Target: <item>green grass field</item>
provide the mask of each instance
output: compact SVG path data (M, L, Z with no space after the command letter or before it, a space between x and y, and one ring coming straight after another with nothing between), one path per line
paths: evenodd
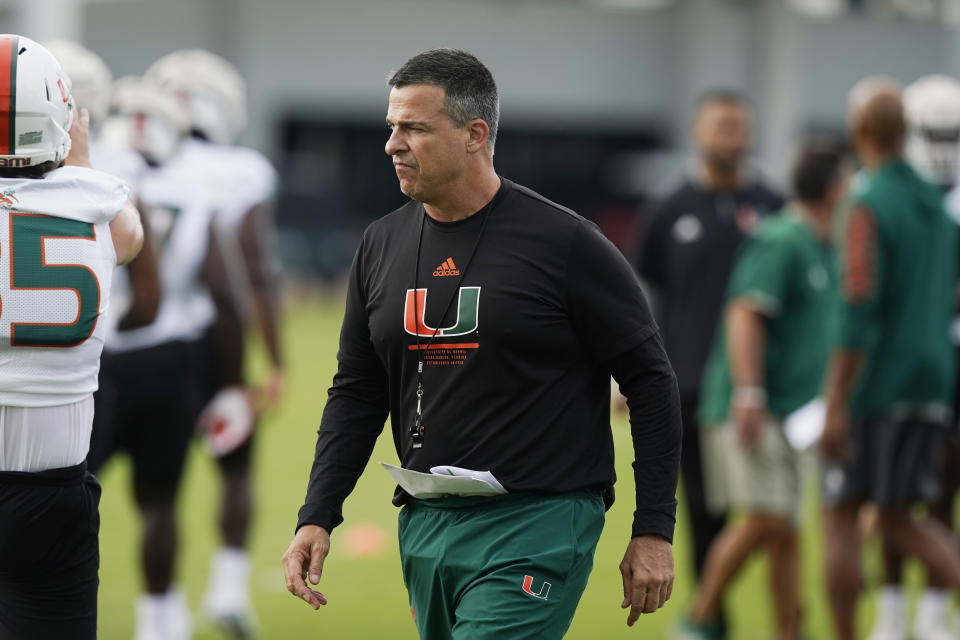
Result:
M315 433L335 366L335 356L343 302L339 296L293 304L286 318L287 389L284 403L262 422L256 465L258 507L252 538L253 570L252 589L264 639L311 638L337 639L415 639L396 549L396 510L390 503L393 483L376 462L398 462L389 437L381 437L367 470L345 507L346 522L334 532L321 586L330 604L316 612L286 592L279 560L292 536L313 453ZM677 579L672 600L657 614L642 617L633 629L626 627L618 565L629 536L633 491L629 481L620 480L617 502L607 516L607 524L596 554L595 567L568 637L581 640L636 638L651 640L669 637L669 630L689 599L692 585L684 514L681 506L675 544ZM134 602L141 589L137 555L139 525L129 490L129 465L121 456L104 469L101 537L100 638L109 640L132 637ZM214 465L199 447L193 447L181 495L181 550L177 574L194 610L198 609L206 584L210 554L217 545L215 529L218 483ZM763 560L754 560L733 586L727 601L736 640L760 640L772 637L772 616ZM803 584L805 629L809 639L829 638L821 564L821 541L813 497L807 501L808 518L803 534ZM613 425L618 454L617 468L620 479L631 479L629 431L625 416L616 416ZM366 531L370 525L382 531L386 541L380 553L369 554L348 544L352 531ZM873 616L872 604L864 597L860 617L862 636ZM198 622L194 638L212 640L224 636ZM878 572L875 549L868 549L867 573L875 584ZM254 353L254 370L262 355Z

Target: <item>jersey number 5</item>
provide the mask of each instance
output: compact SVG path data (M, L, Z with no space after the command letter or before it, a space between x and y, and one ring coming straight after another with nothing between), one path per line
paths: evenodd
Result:
M78 264L49 264L46 259L45 239L74 239L96 241L95 227L89 223L35 214L10 213L10 290L72 290L77 296L77 316L72 322L60 323L28 322L15 322L11 324L11 345L15 347L74 347L86 341L94 331L99 313L100 291L98 278L89 267Z

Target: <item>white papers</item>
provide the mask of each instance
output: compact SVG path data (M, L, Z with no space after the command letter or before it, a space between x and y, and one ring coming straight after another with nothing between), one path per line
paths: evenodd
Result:
M819 440L823 432L826 418L826 405L822 398L815 398L787 416L784 422L784 432L789 443L796 451L802 451L812 448Z
M415 498L423 499L436 498L452 495L467 496L487 496L500 495L508 493L489 471L475 471L456 467L444 466L433 467L430 473L417 472L381 462L380 464L405 491Z
M496 490L499 495L508 493L490 471L478 471L451 466L442 465L431 467L431 474L447 476L470 477L480 480L486 483Z

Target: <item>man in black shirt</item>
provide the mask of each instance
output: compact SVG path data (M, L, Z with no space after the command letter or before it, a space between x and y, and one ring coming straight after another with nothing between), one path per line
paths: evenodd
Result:
M735 252L743 239L752 232L760 218L783 207L783 199L747 173L744 162L751 143L751 111L745 99L734 92L719 90L706 93L698 103L692 131L699 159L682 185L661 203L646 234L639 256L639 273L659 297L658 318L663 329L666 350L675 369L679 385L683 425L682 471L694 542L695 568L699 577L712 540L725 524L725 513L709 513L704 497L698 425L696 415L701 377L714 336Z
M438 497L398 488L393 502L400 507L400 543L404 574L419 633L424 638L559 638L565 633L585 585L614 483L613 446L609 417L609 375L615 376L628 398L635 453L636 510L631 537L621 568L629 623L661 607L670 596L673 580L672 542L681 427L675 379L637 281L629 265L591 222L496 174L492 162L499 107L494 79L480 61L462 50L439 49L415 56L392 76L387 122L392 131L385 150L392 158L402 191L413 200L367 228L352 266L336 374L322 418L305 504L300 511L296 536L283 557L288 589L316 609L327 600L306 583L317 584L329 546L329 532L342 521L341 506L362 472L389 413L396 449L405 469L429 474L454 467L493 474L486 486L494 496L458 495Z

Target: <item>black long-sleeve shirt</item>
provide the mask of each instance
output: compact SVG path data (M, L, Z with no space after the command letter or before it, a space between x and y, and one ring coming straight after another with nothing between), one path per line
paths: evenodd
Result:
M762 218L782 207L784 199L759 182L749 182L735 191L714 191L688 178L681 186L658 206L639 253L638 272L660 295L659 315L668 354L676 372L681 392L685 398L696 397L723 305L727 282L737 249Z
M491 471L509 492L563 493L590 487L611 490L615 479L609 409L609 376L613 373L628 397L634 442L637 506L632 535L653 533L672 540L681 428L676 383L646 302L629 264L591 222L506 179L490 206L462 221L441 224L424 215L422 205L412 202L368 227L352 266L336 374L320 426L313 468L298 526L309 523L331 529L342 522L341 506L362 472L389 413L395 446L404 467L422 472L441 464ZM418 353L423 357L423 447L415 450L410 433L416 405ZM399 487L393 502L401 505L408 497ZM419 273L415 273L421 226L422 244Z

